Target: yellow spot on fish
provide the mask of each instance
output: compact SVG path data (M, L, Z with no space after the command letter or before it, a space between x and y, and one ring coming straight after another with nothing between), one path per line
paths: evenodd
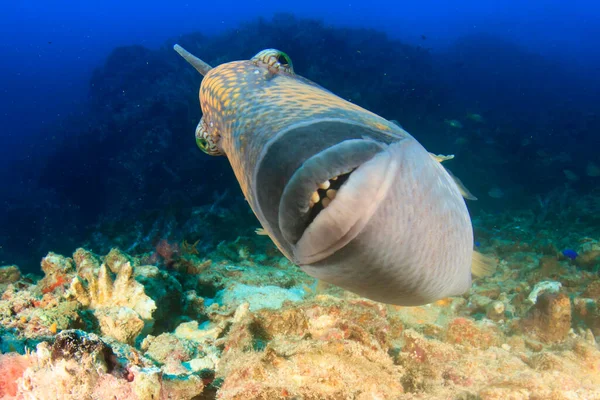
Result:
M388 128L385 124L378 122L377 122L373 124L374 127L380 130L387 130Z

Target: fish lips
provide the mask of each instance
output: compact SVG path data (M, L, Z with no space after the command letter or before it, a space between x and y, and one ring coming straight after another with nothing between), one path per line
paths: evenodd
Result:
M312 264L325 259L349 243L361 232L384 199L394 180L398 167L397 161L386 150L386 144L367 138L346 140L322 151L309 158L295 172L283 190L279 206L279 227L286 241L293 245L293 261L300 265ZM311 196L318 188L321 183L338 176L350 173L349 177L337 191L334 199L315 216L311 216Z

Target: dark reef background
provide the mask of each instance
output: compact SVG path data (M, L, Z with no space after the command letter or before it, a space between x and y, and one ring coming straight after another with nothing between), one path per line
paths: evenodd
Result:
M129 252L148 251L162 239L194 242L199 240L199 251L207 251L223 240L232 240L241 235L251 235L258 224L243 199L226 159L203 155L194 144L194 130L201 116L197 95L201 77L171 49L176 42L213 65L238 59L248 59L264 48L277 48L291 55L297 73L312 80L344 98L399 123L432 152L457 155L445 165L480 199L468 204L474 217L491 214L530 215L528 229L550 229L560 232L579 230L600 231L600 172L595 169L600 167L600 68L584 68L539 55L503 37L485 34L465 35L442 51L430 51L425 35L420 44L402 43L377 30L331 27L320 21L279 13L271 19L257 19L212 37L197 33L169 39L157 50L137 45L116 48L89 78L88 98L79 111L46 124L41 139L31 144L27 159L3 159L1 172L2 208L0 212L0 264L17 263L24 270L37 271L40 258L50 250L67 254L82 245L103 254L116 245ZM208 218L214 230L194 229Z

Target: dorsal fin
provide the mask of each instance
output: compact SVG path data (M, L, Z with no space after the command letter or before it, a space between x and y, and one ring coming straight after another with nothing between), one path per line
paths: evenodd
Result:
M445 155L439 154L437 155L433 153L429 153L432 158L441 163L444 161L450 160L454 158L454 155Z
M189 63L202 75L206 75L212 68L211 66L190 53L178 44L174 44L174 50L179 54Z

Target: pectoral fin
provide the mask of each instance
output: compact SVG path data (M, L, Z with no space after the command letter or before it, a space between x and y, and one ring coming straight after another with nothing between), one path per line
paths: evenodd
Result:
M472 258L472 263L471 270L472 274L478 277L484 277L489 276L494 274L496 270L498 264L498 260L490 256L482 254L476 251L473 251Z

